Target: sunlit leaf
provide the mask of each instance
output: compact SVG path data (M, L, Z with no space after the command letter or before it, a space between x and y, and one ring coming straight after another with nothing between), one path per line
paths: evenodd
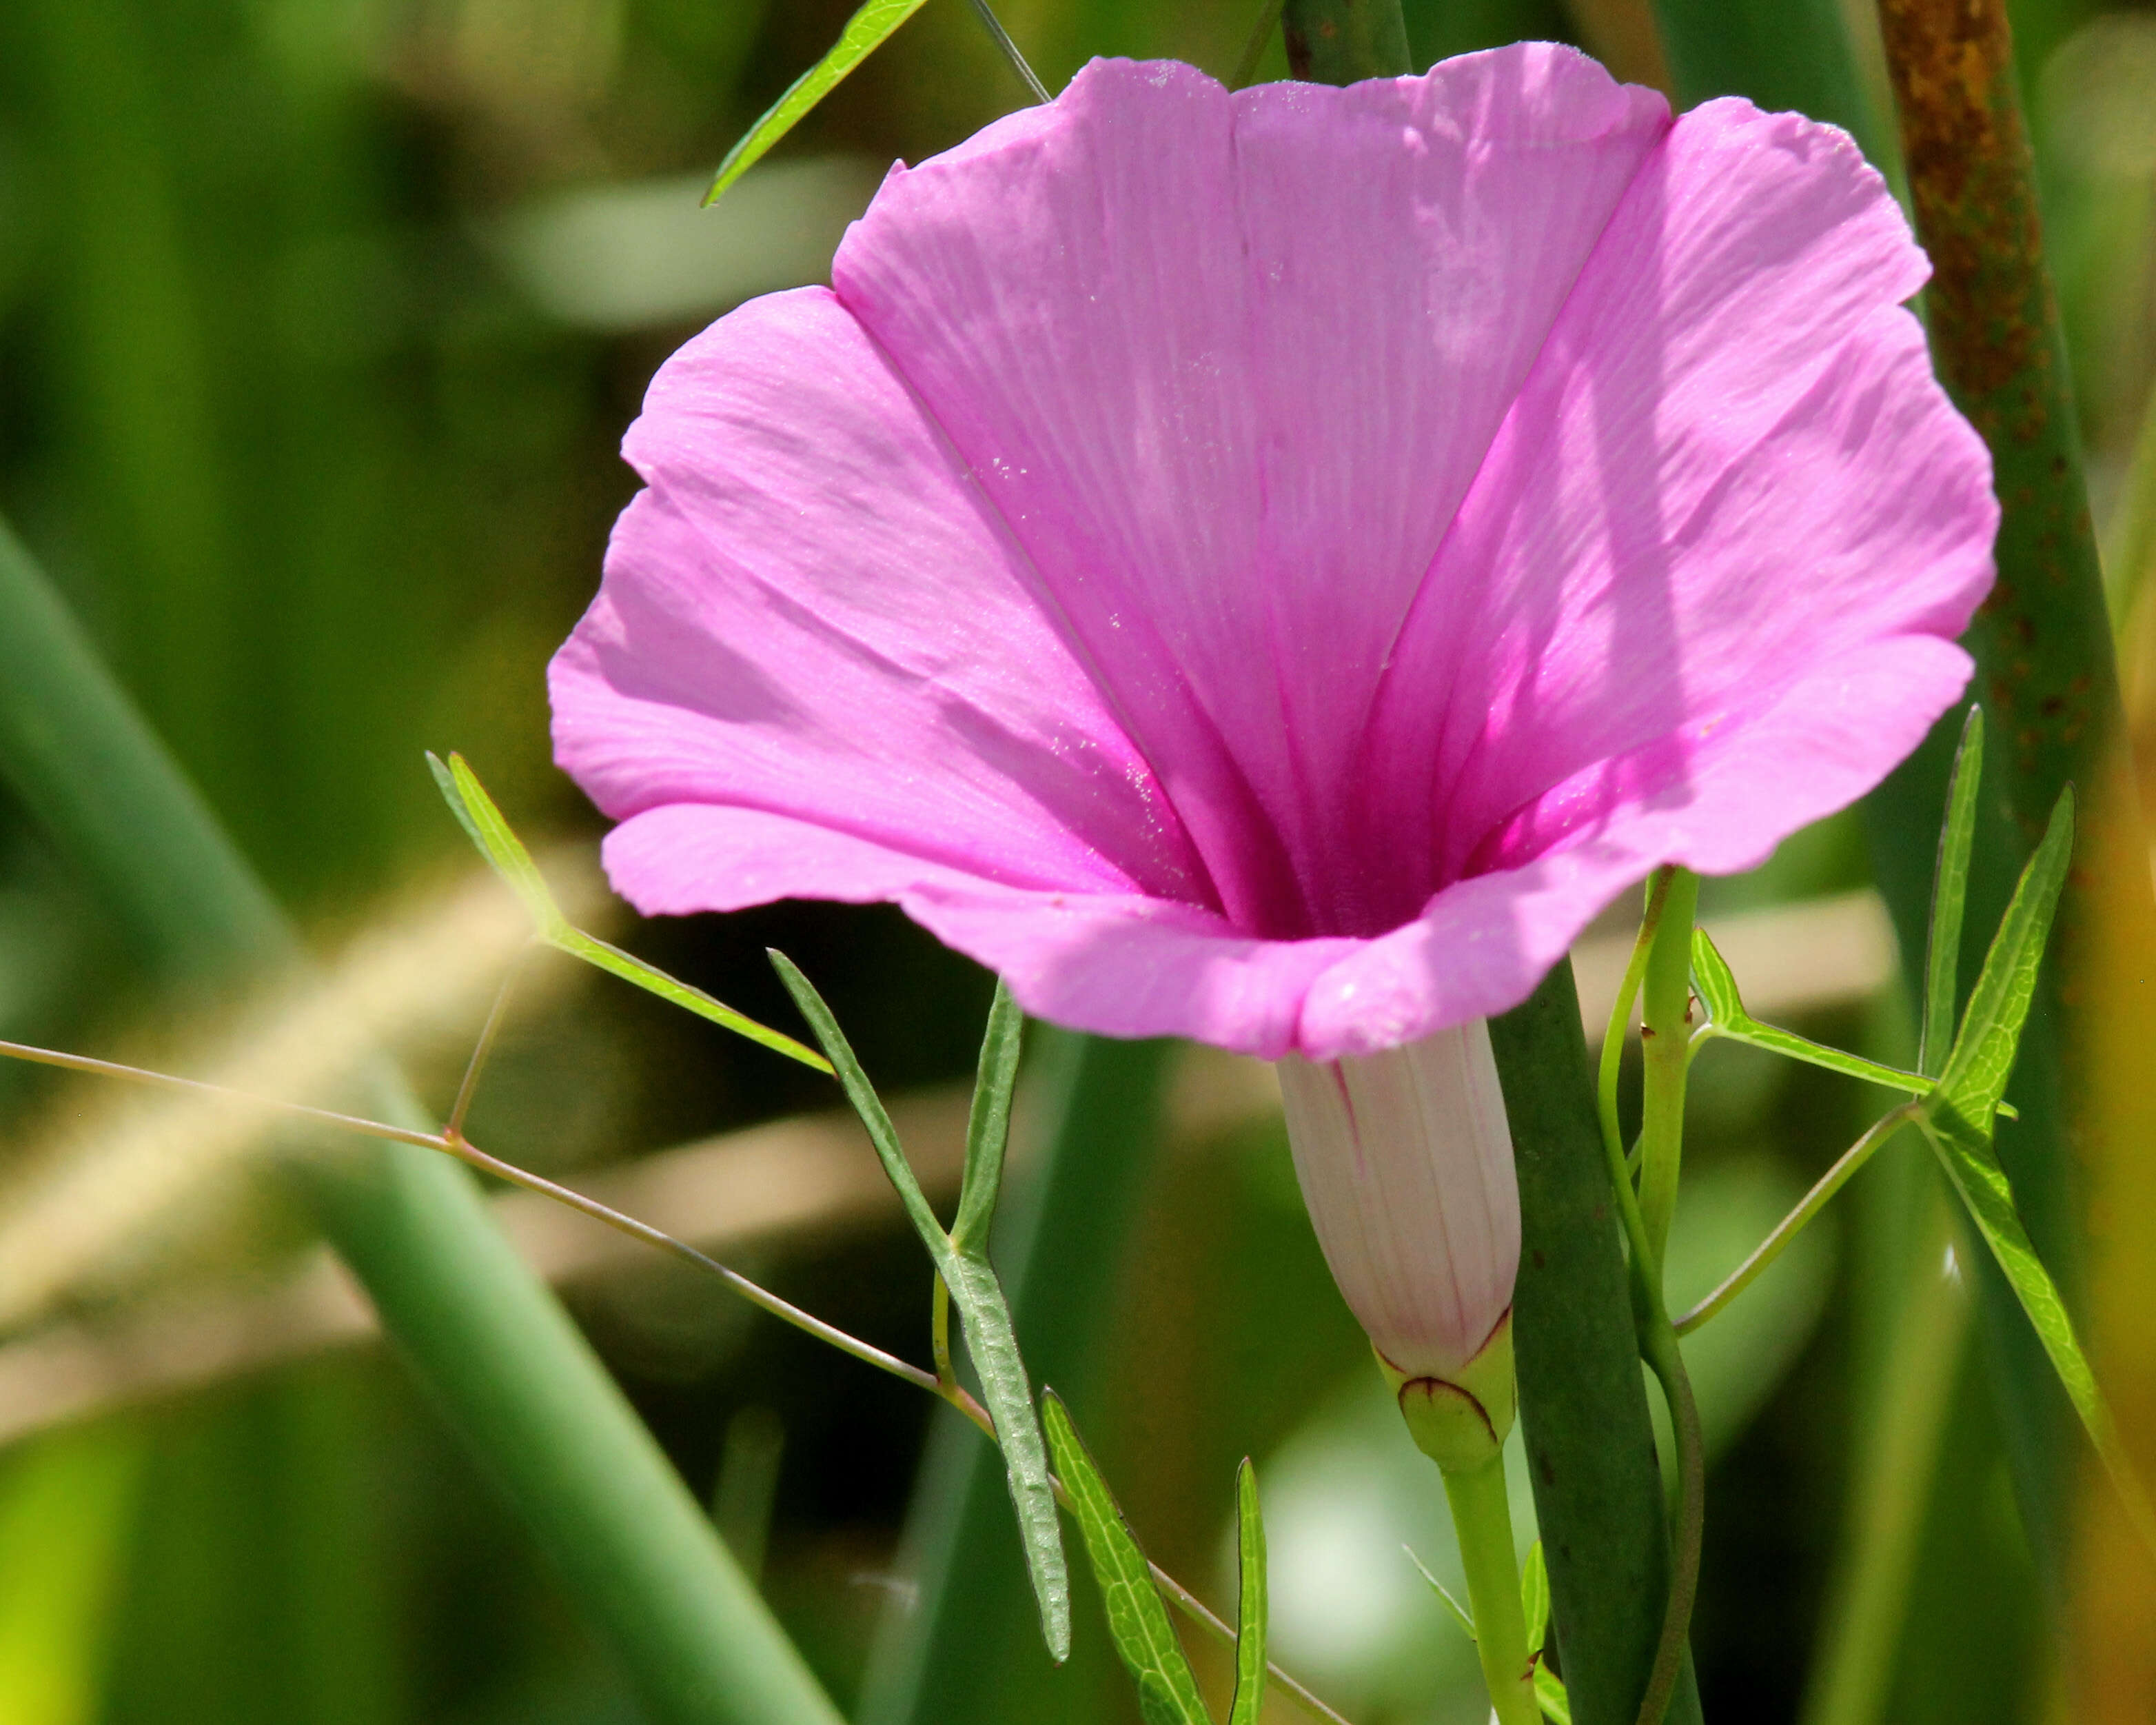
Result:
M707 209L772 148L823 99L919 9L924 0L867 0L847 23L836 44L814 65L799 77L726 154L703 203Z
M1142 1711L1148 1725L1210 1725L1196 1684L1145 1557L1060 1399L1051 1393L1045 1398L1044 1412L1049 1439L1101 1592L1111 1634L1123 1661L1138 1685Z
M1953 1034L1961 938L1982 767L1984 732L1981 708L1973 705L1965 722L1949 783L1947 814L1942 829L1935 874L1928 940L1918 1068L1936 1078L1943 1065Z
M1547 1566L1541 1542L1537 1539L1532 1548L1522 1571L1521 1583L1523 1614L1527 1627L1527 1644L1531 1652L1543 1648L1546 1635L1550 1606L1550 1596Z
M1704 929L1694 929L1692 948L1692 971L1695 990L1707 1014L1712 1034L1891 1089L1922 1095L1933 1088L1930 1079L1872 1062L1757 1021L1745 1010L1733 975Z
M2075 800L2070 785L2056 805L2044 838L2025 868L1987 956L1937 1092L1927 1103L1921 1123L1970 1215L2018 1298L2138 1530L2156 1552L2156 1515L2120 1443L2113 1419L2087 1362L2058 1288L2029 1240L1994 1146L1989 1122L2010 1076L2056 905L2071 864Z
M542 941L759 1044L829 1074L832 1069L823 1058L793 1038L760 1023L706 993L573 926L566 918L528 851L463 758L453 753L446 765L429 751L425 758L451 811L486 860L526 904Z
M1247 1457L1239 1465L1237 1485L1239 1578L1238 1632L1236 1645L1236 1683L1230 1711L1229 1725L1260 1725L1266 1672L1267 1593L1265 1545L1254 1467Z
M803 974L783 955L773 950L769 958L824 1048L909 1218L958 1310L966 1341L1002 1450L1011 1496L1049 1650L1058 1662L1068 1657L1070 1635L1068 1577L1042 1434L1004 1291L987 1258L985 1216L979 1237L962 1251L942 1228L909 1164L894 1125L829 1007ZM984 1083L1004 1087L1006 1114L1010 1069L1014 1069L1016 1010L999 994L983 1056Z

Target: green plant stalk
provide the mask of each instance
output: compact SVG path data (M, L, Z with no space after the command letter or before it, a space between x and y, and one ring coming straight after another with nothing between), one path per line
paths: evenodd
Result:
M1514 1303L1514 1335L1522 1427L1551 1586L1553 1627L1574 1718L1581 1725L1633 1725L1655 1663L1671 1574L1662 1491L1618 1230L1610 1212L1609 1181L1570 963L1560 962L1522 1006L1489 1023L1514 1142L1522 1219L1522 1259ZM1699 1725L1698 1695L1686 1666L1666 1717L1675 1725Z
M1478 1655L1499 1725L1542 1725L1532 1682L1532 1651L1528 1646L1502 1450L1471 1470L1440 1470L1465 1568Z
M1597 1099L1599 1123L1605 1145L1623 1148L1618 1099L1623 1049L1634 1007L1640 990L1674 872L1659 869L1650 880L1641 923L1612 1008L1599 1054Z
M1299 80L1345 85L1364 79L1404 75L1412 70L1405 23L1399 0L1286 0L1281 19L1291 72Z
M1645 971L1643 1037L1644 1087L1639 1194L1650 1269L1657 1287L1675 1212L1681 1171L1685 1099L1691 1048L1691 956L1698 893L1698 878L1683 868L1671 868Z
M494 1228L472 1179L429 1148L383 1144L296 1162L294 1175L336 1248L370 1295L386 1330L447 1418L494 1474L583 1610L613 1642L654 1720L676 1725L837 1725L839 1716L675 1474L557 1303ZM0 637L9 643L9 673L0 680L0 768L58 846L72 856L157 967L177 978L228 977L263 963L298 961L298 945L266 893L102 666L18 543L0 527ZM386 1068L369 1079L371 1112L418 1127L425 1124L416 1102Z
M1559 1654L1578 1725L1630 1725L1653 1674L1670 1576L1661 1482L1617 1236L1604 1200L1597 1105L1569 960L1558 964L1526 1003L1489 1025L1515 1146L1522 1215L1522 1267L1515 1293L1515 1342L1521 1412L1548 1564ZM1398 0L1288 0L1282 18L1295 75L1337 84L1409 71L1406 33ZM1666 1717L1675 1725L1698 1725L1700 1706L1687 1662L1681 1666Z
M1678 105L1686 108L1717 95L1740 94L1768 111L1795 111L1840 125L1853 134L1868 157L1887 171L1892 162L1888 126L1866 99L1839 0L1656 0L1653 7Z

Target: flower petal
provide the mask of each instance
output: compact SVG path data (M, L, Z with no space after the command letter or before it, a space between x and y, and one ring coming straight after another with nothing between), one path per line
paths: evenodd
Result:
M1027 551L1040 595L1163 783L1238 926L1291 935L1370 920L1353 909L1359 859L1341 852L1333 791L1356 747L1389 650L1430 559L1575 279L1635 172L1669 122L1659 96L1621 86L1571 49L1531 44L1445 63L1426 77L1333 89L1271 85L1234 95L1187 66L1096 63L1048 110L1014 117L951 154L893 174L834 263L834 287L921 394Z
M735 909L783 897L897 902L914 920L1004 977L1029 1012L1074 1027L1122 1038L1178 1034L1273 1058L1293 1048L1303 999L1312 981L1363 944L1350 940L1267 941L1239 935L1215 912L1130 893L1052 892L1001 885L967 872L824 825L751 809L682 802L654 808L628 819L608 835L603 856L615 888L646 915Z
M1024 588L1008 534L902 383L830 293L816 288L756 301L711 327L661 368L625 450L649 483L616 526L601 593L550 670L557 757L608 814L625 817L670 804L737 805L795 816L995 881L1210 901L1210 888L1151 774ZM687 862L662 895L685 910L824 888L766 880L747 899L741 881L696 876Z

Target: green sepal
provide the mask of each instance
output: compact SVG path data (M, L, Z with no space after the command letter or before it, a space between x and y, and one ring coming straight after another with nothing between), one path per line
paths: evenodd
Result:
M1255 1470L1247 1456L1240 1465L1237 1478L1237 1525L1239 1578L1236 1681L1229 1716L1229 1725L1260 1725L1266 1675L1267 1595L1266 1552Z
M1404 1372L1373 1347L1373 1352L1417 1446L1446 1472L1466 1472L1481 1466L1501 1451L1516 1416L1517 1403L1511 1313L1509 1308L1478 1352L1450 1379Z
M1142 1712L1149 1725L1211 1725L1190 1666L1174 1631L1146 1558L1061 1403L1051 1391L1044 1398L1045 1423L1055 1460L1103 1598L1109 1629L1120 1656L1138 1686Z
M1068 1577L1041 1429L1004 1290L986 1255L986 1226L964 1251L942 1230L909 1164L894 1125L826 1002L799 968L774 950L767 956L824 1050L908 1216L958 1311L966 1340L1002 1450L1009 1491L1049 1650L1059 1664L1069 1656L1070 1630ZM999 996L984 1053L985 1082L1008 1086L1015 1062L1013 1008ZM994 1118L996 1109L976 1108L976 1120ZM993 1141L998 1162L1002 1141Z
M454 752L446 765L429 751L425 759L454 816L483 856L527 907L539 940L695 1014L828 1075L833 1070L824 1058L795 1039L762 1024L701 991L580 929L568 921L528 851L463 758Z
M1691 961L1693 986L1709 1021L1702 1033L1717 1036L1907 1094L1924 1094L1934 1089L1932 1079L1862 1058L1756 1020L1745 1010L1733 974L1703 927L1693 929Z
M726 153L704 199L708 209L835 87L920 8L925 0L869 0L851 16L836 44L816 64L800 75Z

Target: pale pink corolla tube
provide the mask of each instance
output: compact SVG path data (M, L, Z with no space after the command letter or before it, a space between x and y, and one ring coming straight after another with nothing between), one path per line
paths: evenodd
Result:
M1235 93L1180 64L1094 63L1054 103L1014 115L920 166L896 167L834 259L832 284L756 300L676 353L654 378L624 452L646 482L613 533L598 596L551 669L559 761L619 824L604 859L614 884L647 914L737 909L783 897L892 901L950 944L1007 977L1030 1012L1122 1037L1183 1035L1388 1099L1363 1143L1286 1068L1297 1161L1336 1274L1382 1352L1441 1375L1497 1324L1509 1302L1519 1243L1509 1151L1481 1020L1520 1002L1605 904L1665 862L1712 874L1757 865L1785 837L1876 785L1957 698L1971 663L1954 642L1990 583L1995 511L1987 456L1935 383L1904 303L1928 267L1879 178L1842 132L1718 100L1673 121L1661 99L1560 46L1524 44L1344 90L1278 83Z

